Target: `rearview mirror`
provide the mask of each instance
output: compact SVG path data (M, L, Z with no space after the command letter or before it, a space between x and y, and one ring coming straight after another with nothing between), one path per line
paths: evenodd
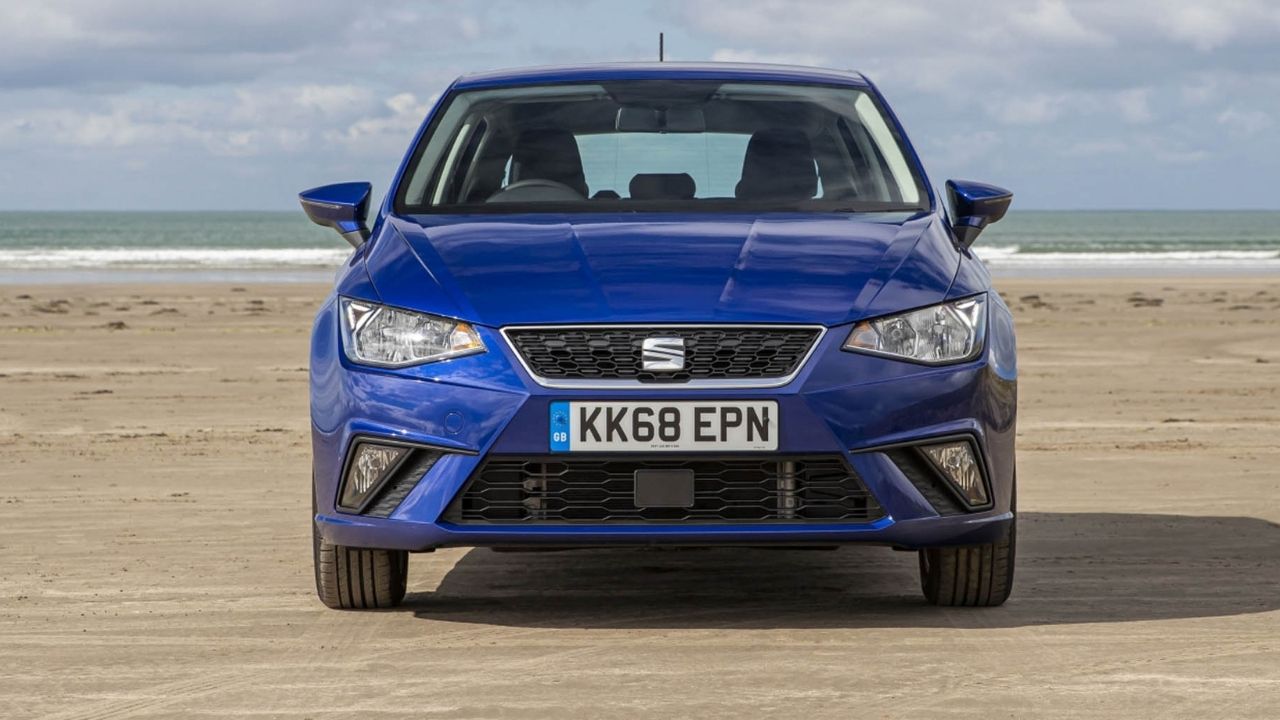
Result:
M366 242L370 234L366 221L372 184L365 182L351 182L318 187L299 193L299 200L306 215L316 224L333 228L354 247L358 248Z
M1009 207L1013 196L1011 192L1003 188L978 182L959 180L947 180L946 185L948 200L954 217L952 228L958 243L965 248L971 246L985 227L1003 218Z
M615 123L615 129L619 132L676 133L696 133L705 132L706 128L705 115L700 107L679 107L661 108L642 106L624 106L619 108Z

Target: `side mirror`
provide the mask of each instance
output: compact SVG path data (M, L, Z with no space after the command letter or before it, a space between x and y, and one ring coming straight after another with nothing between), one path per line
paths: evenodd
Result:
M333 228L354 247L358 248L366 242L371 232L366 224L372 184L365 182L351 182L323 186L307 190L299 194L300 203L307 216L316 224Z
M971 246L985 227L1003 218L1009 208L1013 195L1006 189L978 182L959 180L947 180L946 187L948 198L954 218L952 229L960 245L965 248Z

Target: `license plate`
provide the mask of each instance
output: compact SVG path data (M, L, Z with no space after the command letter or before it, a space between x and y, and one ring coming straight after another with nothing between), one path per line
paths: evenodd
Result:
M776 401L743 402L585 402L557 401L550 403L550 449L555 452L750 451L769 451L778 449L778 410Z

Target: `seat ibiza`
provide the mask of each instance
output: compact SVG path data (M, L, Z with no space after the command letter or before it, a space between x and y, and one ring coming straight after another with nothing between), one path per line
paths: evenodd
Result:
M306 190L300 200L311 220L338 230L355 248L315 321L310 361L315 579L320 600L334 608L390 607L405 596L409 554L456 546L531 549L633 546L835 546L865 542L918 552L923 594L930 603L961 606L999 606L1009 595L1014 570L1016 365L1012 317L969 247L985 226L1003 217L1012 195L991 185L956 180L935 191L894 114L871 82L857 73L779 66L722 64L630 64L531 69L464 76L453 83L429 112L369 226L370 184L346 183Z

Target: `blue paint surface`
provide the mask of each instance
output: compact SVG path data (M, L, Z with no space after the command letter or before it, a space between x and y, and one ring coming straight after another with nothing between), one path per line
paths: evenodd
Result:
M990 274L971 252L957 247L949 219L930 195L929 210L913 213L631 213L401 216L390 208L404 163L364 245L340 273L335 292L318 314L312 340L311 387L315 487L320 533L342 545L419 550L450 545L664 543L874 542L912 547L990 541L1012 518L1016 400L1016 355L1011 316L996 294L989 293L986 346L976 360L938 368L844 351L841 347L856 321L990 291ZM885 509L885 517L868 523L453 525L441 517L477 467L490 455L533 456L568 452L570 400L755 400L778 401L779 454L843 455ZM551 389L540 385L527 373L499 330L515 325L559 323L781 323L825 326L829 329L795 379L779 388L733 390L659 385L638 390ZM488 352L396 370L353 366L342 351L335 297L340 294L474 323ZM355 437L372 434L448 450L387 519L337 513L334 507L344 458ZM882 446L966 434L979 443L994 503L979 513L942 517L883 452ZM843 84L879 93L862 75L771 66L673 65L581 66L465 76L449 90L519 84L638 78L750 80ZM911 163L919 160L904 141Z

